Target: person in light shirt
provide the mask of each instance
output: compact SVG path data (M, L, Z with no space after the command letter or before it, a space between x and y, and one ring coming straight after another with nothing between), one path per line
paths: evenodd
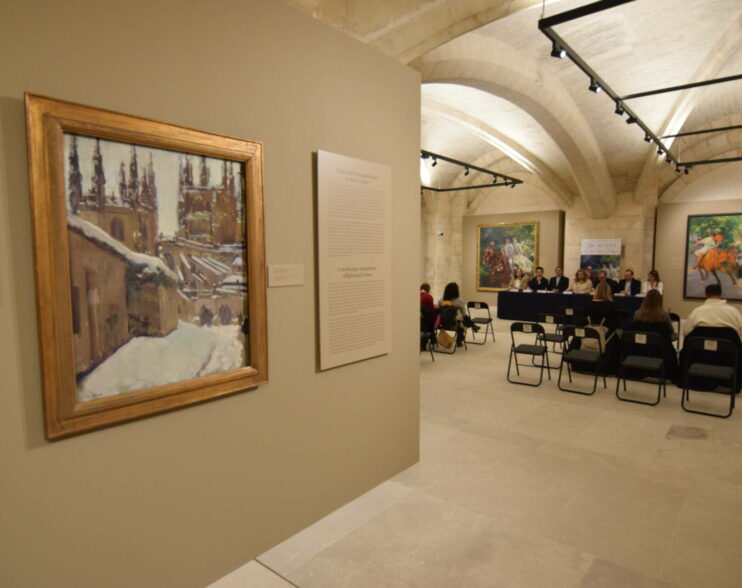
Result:
M510 289L524 290L524 289L528 288L529 279L528 277L521 268L516 268L513 276L510 282Z
M663 284L660 279L659 275L657 271L653 269L649 271L647 279L642 285L642 294L645 294L651 290L658 290L661 295L663 292Z
M590 293L593 286L592 281L588 278L586 273L584 269L579 269L576 273L574 283L573 281L571 290L576 293Z
M705 290L706 298L705 302L701 305L695 308L684 322L683 331L684 335L688 334L696 327L730 327L736 330L742 339L742 314L734 307L728 304L727 300L721 299L722 289L718 284L712 284L707 286Z

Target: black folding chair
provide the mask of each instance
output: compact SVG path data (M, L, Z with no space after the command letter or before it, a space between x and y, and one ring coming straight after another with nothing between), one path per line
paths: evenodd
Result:
M420 352L429 351L433 361L435 361L433 350L434 345L436 341L435 336L435 324L436 312L428 307L424 306L420 306Z
M465 336L466 334L465 328L457 318L457 314L458 310L456 306L441 306L438 311L440 316L440 320L438 330L444 330L453 334L454 343L451 347L449 351L445 351L438 349L444 346L435 343L434 351L438 353L450 354L454 354L459 346L458 343L460 339L465 350L467 349ZM459 328L465 331L459 340Z
M663 339L658 333L633 331L623 331L620 340L620 353L621 357L617 376L616 395L619 400L653 406L657 405L660 401L662 396L666 396L666 377L663 350ZM658 377L658 388L656 401L652 402L620 396L620 384L623 379L623 391L626 392L626 379L641 380L647 377Z
M550 380L550 371L547 347L545 342L540 338L544 333L544 329L539 323L515 322L511 324L511 345L507 373L507 380L511 383L536 387L542 383L544 369L547 368L547 375ZM520 376L520 367L535 367L540 369L538 382L534 383L512 380L510 375L513 358L515 358L515 366L517 375ZM518 355L527 355L531 357L531 363L523 364L518 362ZM529 342L533 336L533 343L516 343L516 333L520 333L519 340L524 338ZM534 358L539 356L541 357L541 365L534 365Z
M558 307L556 314L562 317L563 325L581 326L585 324L584 312L582 308L576 307L568 307Z
M560 357L560 362L559 366L554 366L550 369L558 369L561 365L561 357L564 351L564 345L566 341L566 337L563 330L564 320L562 316L554 313L537 313L537 323L544 325L544 333L540 339L547 344L552 343L552 353L559 353ZM560 347L557 352L557 345Z
M681 321L680 316L676 313L670 312L669 316L673 329L673 333L672 338L678 351L680 349L681 337Z
M577 327L568 324L562 329L567 339L565 345L557 382L559 390L585 395L594 395L597 389L598 377L602 376L604 388L607 388L605 373L602 334L594 327ZM569 388L561 384L564 366L566 363L569 382L572 383L572 371L586 371L585 368L591 368L594 375L593 391L589 392L573 388ZM580 344L580 348L573 347L578 340Z
M683 349L684 353L683 372L683 389L681 405L685 411L719 418L728 418L733 412L735 405L735 392L737 388L738 351L737 344L729 340L698 337L690 337L685 340ZM712 382L717 385L714 389L702 391L729 394L730 399L729 410L725 415L687 408L686 403L690 404L690 393L693 378L705 383Z
M495 342L495 337L493 327L493 319L490 312L489 306L486 302L474 301L469 301L467 304L467 312L472 324L477 326L481 325L485 325L484 341L480 343L481 342L476 341L476 333L474 328L471 329L472 333L472 339L469 343L480 345L484 345L487 340L487 334L491 332L492 341ZM476 314L472 314L472 310L477 311ZM483 315L486 311L486 316Z

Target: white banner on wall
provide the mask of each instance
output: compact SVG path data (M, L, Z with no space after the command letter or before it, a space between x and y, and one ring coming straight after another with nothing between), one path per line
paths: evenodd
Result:
M391 167L324 151L319 151L317 159L318 203L318 242L320 369L326 369L388 353L391 347L390 326L390 238Z
M581 255L621 255L621 251L622 239L581 239Z

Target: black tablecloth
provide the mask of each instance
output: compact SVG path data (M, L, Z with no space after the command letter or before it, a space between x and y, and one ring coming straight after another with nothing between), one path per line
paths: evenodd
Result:
M555 313L559 307L584 308L593 297L589 294L571 294L502 291L498 293L497 317L505 320L536 321L538 313ZM614 301L618 309L623 312L622 327L626 327L632 321L634 312L640 307L644 297L622 296L615 296Z

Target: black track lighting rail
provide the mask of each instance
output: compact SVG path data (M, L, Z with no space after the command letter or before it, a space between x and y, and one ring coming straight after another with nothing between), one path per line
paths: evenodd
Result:
M696 82L670 87L636 93L617 98L622 101L650 96L665 93L675 92L693 88L700 87L733 81L742 79L742 74L738 74L736 75Z
M438 160L444 161L464 168L466 171L464 175L468 175L471 170L491 175L493 179L492 183L451 188L438 188L422 185L420 189L441 192L445 192L509 186L513 188L518 184L524 183L523 181L497 172L439 154L424 150L421 150L421 159L425 160L432 159L432 168L437 165Z
M723 132L738 129L742 129L742 125L734 125L732 126L722 127L693 131L689 131L670 135L666 135L659 137L660 139L682 137L703 134L718 132Z
M661 140L682 136L733 129L740 126L689 132L673 135L657 136L648 126L624 101L669 92L681 91L686 89L742 79L742 75L736 75L661 89L620 96L605 82L553 28L554 26L625 4L635 0L601 0L555 15L540 19L537 25L541 31L552 43L551 57L568 58L590 78L588 89L596 93L603 92L615 103L615 114L620 116L627 115L626 124L635 124L644 131L644 141L656 143L657 154L665 157L665 161L675 165L675 171L679 173L684 170L686 174L692 166L741 160L734 158L688 162L681 162Z

